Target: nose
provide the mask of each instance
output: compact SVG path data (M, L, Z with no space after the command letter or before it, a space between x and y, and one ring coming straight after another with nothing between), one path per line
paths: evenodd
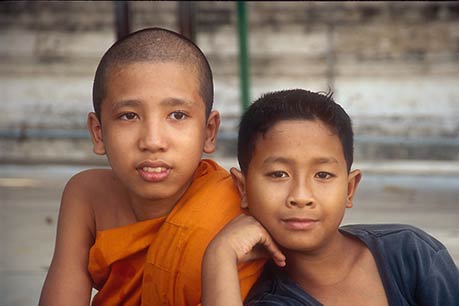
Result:
M166 127L157 120L147 120L140 128L139 149L143 151L149 151L154 152L163 151L167 150L167 137Z
M315 207L315 200L311 190L304 181L300 183L296 184L292 189L287 199L287 206L301 208L308 207L312 208Z

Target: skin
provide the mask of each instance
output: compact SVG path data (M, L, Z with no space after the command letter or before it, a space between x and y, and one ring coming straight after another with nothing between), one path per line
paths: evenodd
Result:
M219 121L218 112L212 112L206 123L205 112L205 105L199 94L196 78L191 71L184 69L181 65L172 63L139 63L121 67L113 71L108 82L107 95L103 103L100 123L93 113L89 115L88 124L94 143L94 151L98 154L106 154L115 175L128 188L130 200L138 220L143 220L166 215L172 209L191 183L193 174L202 156L202 152L211 153L215 150L215 137Z
M335 240L343 237L336 231L344 215L345 209L352 207L352 193L348 195L348 191L353 189L354 185L348 186L349 179L346 164L340 143L336 136L331 135L327 128L316 122L310 121L281 121L269 130L265 137L259 139L245 179L241 177L245 188L244 206L248 207L250 212L270 233L277 242L287 249L297 250L312 255L316 252L328 252L328 248L334 245ZM353 172L351 178L359 173Z
M194 70L174 62L156 63L143 62L124 65L111 70L106 89L107 95L102 102L101 122L93 112L88 115L88 128L92 137L94 153L107 156L112 169L87 170L74 176L67 184L62 197L54 256L41 295L39 305L88 305L90 301L92 284L87 268L89 251L94 242L97 231L128 225L137 222L167 215L188 188L203 152L212 153L215 149L216 137L220 121L219 113L214 111L206 118L205 105L199 93L198 82Z
M385 294L373 256L362 243L339 232L338 228L344 216L345 209L353 207L353 198L361 176L359 169L348 173L340 140L322 122L305 120L284 120L275 124L262 136L258 137L252 159L245 175L235 169L231 171L240 191L243 207L248 209L252 216L241 216L225 227L209 246L204 257L203 271L210 274L203 276L203 305L242 305L237 285L224 279L233 279L237 263L270 254L278 266L284 266L288 275L301 287L325 305L387 305ZM259 247L264 247L265 252L260 252Z

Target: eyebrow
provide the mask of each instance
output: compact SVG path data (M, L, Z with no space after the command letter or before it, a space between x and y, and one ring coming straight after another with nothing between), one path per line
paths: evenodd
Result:
M126 107L138 107L141 103L140 101L136 100L123 100L115 103L112 107L112 112L114 112L121 108Z
M282 164L293 164L294 162L292 159L284 157L278 156L273 156L266 158L263 162L263 164L281 163ZM317 158L313 158L312 161L313 164L329 164L334 163L338 164L339 163L337 159L333 157L321 157Z
M166 98L160 102L161 105L170 106L190 106L194 103L192 102L187 100L176 98ZM112 108L112 112L114 112L119 109L125 107L139 107L142 103L141 101L137 100L122 100L115 103Z
M263 160L263 164L281 163L282 164L289 164L293 162L291 159L283 157L275 156L271 156Z
M338 164L339 163L337 159L333 157L319 157L321 158L317 158L313 159L313 162L317 164L323 164L334 163Z
M180 105L190 106L194 104L193 102L188 100L177 98L166 98L160 102L160 104L170 106L182 106Z

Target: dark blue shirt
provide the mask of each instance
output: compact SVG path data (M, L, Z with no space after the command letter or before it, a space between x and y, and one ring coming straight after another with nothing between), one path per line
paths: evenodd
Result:
M420 305L429 306L459 306L459 270L444 246L436 239L419 229L409 225L388 225L377 224L373 225L350 225L341 227L340 231L344 234L358 238L368 247L375 259L390 306ZM282 269L270 262L266 266L260 278L256 283L245 300L245 305L251 306L272 305L286 305L297 306L301 305L322 306L322 304L292 281Z

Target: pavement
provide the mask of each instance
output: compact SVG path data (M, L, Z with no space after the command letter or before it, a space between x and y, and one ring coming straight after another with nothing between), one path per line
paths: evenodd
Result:
M72 175L80 171L95 166L77 165L19 164L0 164L0 306L28 306L37 304L41 288L49 266L53 251L58 210L61 193L66 182ZM355 168L360 168L364 175L355 199L354 208L348 210L343 223L407 223L420 227L444 243L457 264L459 264L459 161L367 161L355 164ZM237 166L235 158L215 158L226 168Z

